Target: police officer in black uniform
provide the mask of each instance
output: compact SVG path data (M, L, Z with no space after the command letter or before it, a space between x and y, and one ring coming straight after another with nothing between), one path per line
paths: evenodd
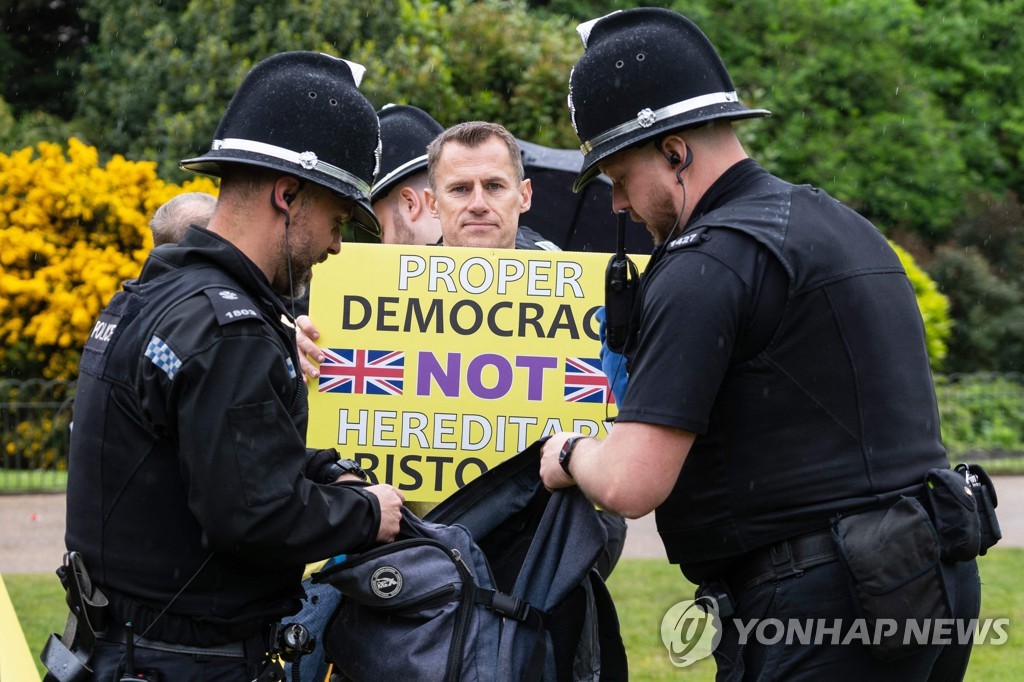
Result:
M82 557L93 587L110 602L91 623L102 623L87 664L99 680L119 679L127 663L150 680L249 680L275 677L267 658L275 622L298 610L304 564L395 539L403 496L393 487L341 484L351 466L332 450L310 452L305 446L307 406L289 314L278 298L302 293L314 264L339 251L339 228L349 219L376 230L368 199L380 149L376 112L357 89L357 65L316 52L289 52L270 57L253 68L231 101L207 155L182 162L181 167L222 177L220 200L207 230L192 226L180 244L155 248L138 279L127 283L103 311L84 350L80 368L69 469L66 545ZM126 654L130 621L134 654Z
M410 105L388 104L377 112L380 123L382 147L381 168L371 190L372 207L382 226L381 243L388 244L427 245L436 243L441 234L439 221L427 210L423 191L427 186L427 144L445 129L423 109Z
M743 646L732 618L843 622L848 628L860 612L831 531L839 517L868 518L867 510L896 508L894 501L921 495L926 471L949 466L940 438L937 406L914 292L894 252L872 224L820 190L779 180L746 156L730 121L769 114L740 105L727 70L705 35L690 20L665 9L636 9L616 13L579 26L586 48L570 78L570 111L586 157L577 190L603 171L613 182L614 210L627 210L650 230L657 245L641 282L627 346L629 382L614 429L605 440L556 433L543 448L542 476L550 489L576 484L603 507L636 518L654 510L669 560L716 600L725 622L716 654L720 679L861 680L960 679L967 665L971 641L912 647L895 660L880 661L869 646L758 642L753 634ZM963 621L978 616L980 593L976 562L942 562L934 582L943 585L950 615Z

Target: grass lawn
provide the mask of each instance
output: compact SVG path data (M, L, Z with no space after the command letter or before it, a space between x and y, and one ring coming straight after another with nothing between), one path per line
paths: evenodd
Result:
M958 459L955 457L951 457L952 462L966 461L981 464L989 475L1020 475L1024 474L1024 457L1018 456L1016 457L1003 457L986 460L966 458L967 459Z
M609 588L614 599L620 620L620 627L629 658L630 679L644 682L664 680L713 681L715 668L711 659L705 659L685 668L676 668L670 662L660 636L660 626L663 615L675 602L693 598L694 587L685 580L677 568L660 559L635 559L620 561L609 581ZM979 682L1007 682L1024 680L1024 591L1021 587L1024 570L1024 549L997 547L978 560L983 585L981 618L1009 618L1009 624L1004 629L1009 638L1003 645L975 645L965 680Z
M62 632L67 618L68 610L65 601L64 591L54 572L44 574L5 574L3 578L21 625L41 678L45 671L39 659L39 655L51 632Z
M682 577L677 568L661 560L630 559L621 561L609 581L609 586L616 603L623 637L629 657L630 679L642 682L666 680L710 681L714 679L714 663L708 658L686 668L676 668L670 663L660 638L660 625L663 614L676 602L693 597L693 588ZM1024 679L1024 632L1018 632L1018 628L1024 628L1024 592L1021 588L1021 578L1024 574L1024 549L997 548L979 560L983 586L982 618L1008 618L1007 640L1003 645L983 644L975 646L966 680L981 682L1015 682ZM62 630L66 616L63 591L53 574L12 574L3 576L12 601L23 626L29 646L36 658L50 632Z
M67 470L21 470L0 468L0 494L7 493L52 492L66 490L67 482Z

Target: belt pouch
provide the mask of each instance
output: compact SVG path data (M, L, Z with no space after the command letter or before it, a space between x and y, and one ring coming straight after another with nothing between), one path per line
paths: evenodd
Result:
M1002 537L999 523L995 511L998 501L994 485L988 474L981 466L974 464L958 464L954 471L965 477L976 501L980 524L980 544L979 555L985 555L988 549L998 542Z
M980 545L981 535L977 501L965 477L950 469L935 468L928 471L926 475L926 497L932 519L940 541L942 559L948 561L968 561L978 556Z
M904 497L889 508L840 517L833 526L833 533L840 556L851 576L853 598L861 616L865 618L873 636L869 648L874 656L885 661L916 652L921 644L908 629L908 621L919 621L946 617L949 610L946 603L941 572L939 544L935 529L921 503L913 497Z

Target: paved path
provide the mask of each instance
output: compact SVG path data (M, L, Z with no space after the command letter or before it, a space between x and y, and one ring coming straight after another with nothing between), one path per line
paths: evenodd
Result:
M65 517L65 498L63 494L35 494L31 495L0 495L0 573L51 573L60 564L64 550L63 536ZM995 478L995 484L999 495L1000 505L998 511L1003 537L999 546L1024 547L1024 476ZM655 529L653 514L630 522L623 556L629 558L665 558L664 549Z

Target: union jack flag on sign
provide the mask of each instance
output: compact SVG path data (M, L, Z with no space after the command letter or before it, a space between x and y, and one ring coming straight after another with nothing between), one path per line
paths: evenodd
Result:
M326 359L320 366L320 375L318 383L318 392L378 395L403 395L405 351L397 351L349 349L322 349Z
M564 402L603 403L607 400L614 404L614 395L610 392L608 380L601 368L600 358L577 358L567 357L565 365L565 377Z

